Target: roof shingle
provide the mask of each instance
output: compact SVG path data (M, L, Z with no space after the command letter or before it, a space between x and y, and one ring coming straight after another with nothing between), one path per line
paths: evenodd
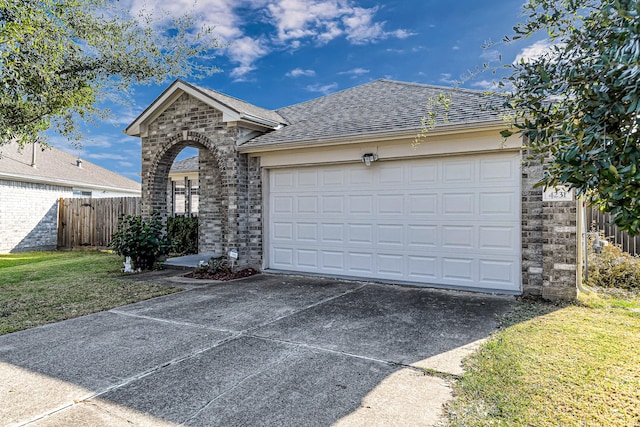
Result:
M311 141L381 132L398 131L418 131L421 127L421 119L426 113L425 105L428 99L443 94L451 98L447 124L451 125L498 121L500 117L497 112L485 108L489 100L484 92L474 90L450 88L381 79L275 111L290 124L279 129L255 138L245 143L242 147L254 147L287 143ZM498 96L492 96L493 101L499 101Z
M33 181L44 183L54 183L58 185L80 186L85 185L96 187L140 192L141 185L137 182L87 161L82 160L82 167L77 166L77 157L52 147L41 150L39 144L36 149L36 167L31 167L33 148L32 144L20 149L17 143L14 142L0 146L0 177L23 177Z

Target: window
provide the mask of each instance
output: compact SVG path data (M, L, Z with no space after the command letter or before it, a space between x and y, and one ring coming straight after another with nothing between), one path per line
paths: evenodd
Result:
M90 197L92 196L92 192L90 191L86 191L73 189L73 197Z

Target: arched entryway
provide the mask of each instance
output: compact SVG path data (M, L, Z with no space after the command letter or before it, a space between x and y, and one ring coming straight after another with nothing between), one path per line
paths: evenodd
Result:
M190 132L186 135L181 135L168 140L161 150L157 151L151 160L148 172L145 176L145 180L148 184L145 191L147 201L143 204L143 214L147 215L154 211L160 212L161 216L166 219L173 211L168 203L171 190L169 176L169 172L176 157L185 147L192 147L198 149L199 180L198 185L200 194L199 205L199 238L198 247L200 253L207 253L224 254L227 250L225 242L232 243L233 239L229 239L229 232L234 233L228 228L229 222L227 218L228 210L229 186L223 183L233 181L235 177L230 175L221 163L219 150L214 143L204 136L194 132Z

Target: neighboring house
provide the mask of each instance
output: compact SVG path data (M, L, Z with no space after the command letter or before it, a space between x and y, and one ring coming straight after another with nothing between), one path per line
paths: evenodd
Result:
M174 215L197 216L198 212L199 202L198 156L194 156L189 158L174 162L169 173L169 177L171 184L170 193L170 198L168 201L168 211Z
M21 149L15 143L0 146L0 253L34 250L46 250L57 249L58 205L60 198L83 197L99 197L140 196L140 184L113 172L54 148L42 149L39 144L30 144Z
M482 92L384 80L379 80L275 111L263 109L224 94L176 80L126 129L126 134L142 137L143 214L157 210L168 216L167 185L171 166L178 153L187 146L199 148L199 248L202 253L227 254L230 249L238 249L240 265L249 265L271 271L286 271L479 291L536 295L551 299L576 297L576 201L543 202L543 189L534 186L544 172L539 162L526 163L519 138L503 139L498 132L506 126L497 112L481 107L489 100ZM443 94L451 98L448 120L433 129L419 145L414 144L428 100Z

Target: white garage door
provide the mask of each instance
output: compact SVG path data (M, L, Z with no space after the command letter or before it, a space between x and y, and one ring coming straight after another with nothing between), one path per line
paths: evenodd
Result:
M303 167L271 170L269 174L269 199L268 266L272 269L358 277L489 290L519 291L521 274L520 227L520 156L516 153L495 154L377 162L368 167L361 163L355 164Z

